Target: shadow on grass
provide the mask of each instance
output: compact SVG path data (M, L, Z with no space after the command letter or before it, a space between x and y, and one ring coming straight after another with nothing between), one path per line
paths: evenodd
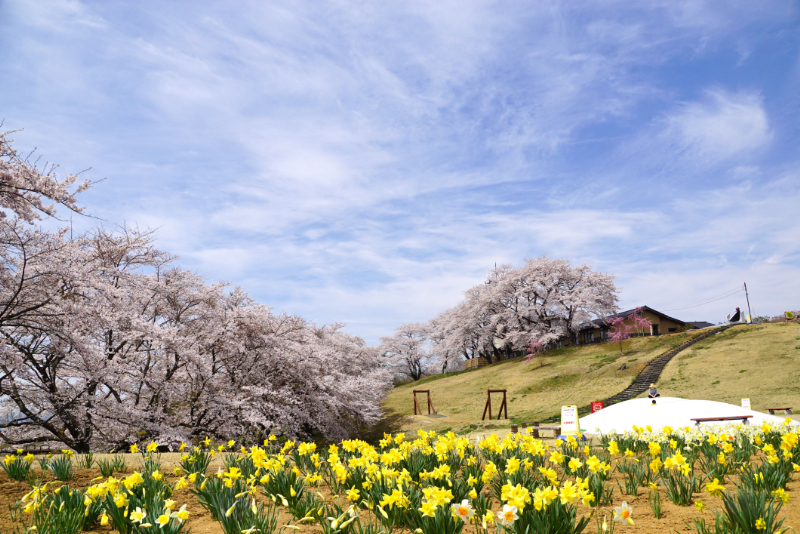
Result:
M403 424L408 417L392 409L385 409L384 417L380 420L372 427L361 432L357 437L370 444L377 445L378 441L383 438L384 433L389 434L395 434L402 431Z

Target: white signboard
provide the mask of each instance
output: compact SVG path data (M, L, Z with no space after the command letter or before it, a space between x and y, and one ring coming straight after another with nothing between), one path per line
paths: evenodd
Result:
M747 410L751 409L750 400L749 398L743 398L741 401L742 408L749 409Z
M577 406L573 405L574 406L562 406L561 413L561 431L562 435L576 435L580 433L578 413Z

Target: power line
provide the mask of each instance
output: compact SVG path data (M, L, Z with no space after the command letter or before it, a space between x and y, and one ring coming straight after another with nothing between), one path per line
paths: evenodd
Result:
M659 310L664 311L677 311L681 310L700 306L723 299L744 291L744 287L740 287L734 290L731 290L725 293L694 304L665 308L659 308Z
M699 302L693 304L674 307L666 308L659 308L660 310L665 311L674 311L686 309L700 306L723 299L744 291L745 289L741 288L718 296Z

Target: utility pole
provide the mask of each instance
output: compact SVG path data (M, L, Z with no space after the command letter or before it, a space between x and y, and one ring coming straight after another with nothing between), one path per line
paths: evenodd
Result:
M751 321L752 322L753 322L755 318L752 315L751 308L750 310L749 296L747 291L747 287L745 282L744 284L744 287L746 295L746 298L748 306L748 314L750 315Z

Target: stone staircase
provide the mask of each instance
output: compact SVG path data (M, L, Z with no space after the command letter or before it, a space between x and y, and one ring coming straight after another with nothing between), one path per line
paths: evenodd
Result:
M677 354L694 344L712 335L722 332L732 325L726 325L718 328L711 329L707 332L674 348L650 361L645 367L637 376L631 385L621 392L603 401L605 406L607 406L632 399L649 389L649 385L656 382L668 362Z
M630 386L621 392L609 398L603 400L604 406L608 406L629 400L649 389L649 385L656 382L664 368L674 356L694 344L735 325L730 324L714 328L709 330L703 334L680 345L658 356L647 364L643 370L638 374ZM584 415L590 412L590 405L578 407L579 414ZM556 422L560 420L560 416L554 416L544 420L544 422Z

